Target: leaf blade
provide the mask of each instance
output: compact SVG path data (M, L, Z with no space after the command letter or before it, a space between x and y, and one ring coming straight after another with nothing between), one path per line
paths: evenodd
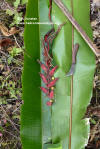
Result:
M95 57L91 50L83 40L80 36L77 31L74 31L74 42L77 43L77 41L80 45L80 48L77 57L76 71L74 75L74 79L73 84L74 82L73 104L73 108L72 135L72 149L76 149L84 147L86 139L87 139L89 130L85 123L86 123L85 120L81 120L85 114L86 108L90 101L92 88L94 71L95 69ZM70 26L72 26L69 22L64 28L64 31L60 31L62 32L61 34L63 35L57 35L60 37L57 37L56 42L58 39L59 43L55 42L55 45L53 50L54 52L54 57L57 64L59 64L59 69L57 73L56 72L56 77L60 78L56 86L56 92L55 90L56 98L56 102L54 106L52 108L52 126L53 142L56 143L64 139L63 148L68 148L69 140L69 112L70 102L69 104L70 98L70 78L66 78L64 81L63 79L66 74L66 72L69 68L69 66L71 62L69 58L71 54L71 49L70 45L71 45L71 40L68 35L68 40L66 39L63 37L66 36L66 32L65 30L67 30L67 35L72 33L70 32L73 31L66 26L72 27ZM92 39L92 33L89 21L89 2L85 1L80 1L80 2L76 0L75 2L74 0L74 16L78 22L83 28ZM63 15L54 3L53 8L53 14L55 17L54 22L58 22L63 23ZM63 1L66 6L71 8L71 4L68 3L70 2ZM67 52L67 58L65 58L69 60L64 60L66 54ZM79 137L77 138L77 132L76 134L75 130L77 130ZM59 41L64 39L63 44ZM85 7L85 12L81 9ZM79 120L75 120L77 119L77 115L79 116ZM61 108L60 112L57 112L59 108L60 110ZM64 64L64 63L70 63L65 65ZM85 87L82 87L83 83ZM75 141L75 136L77 139ZM69 41L70 44L68 44L68 41ZM78 143L73 143L73 142L77 142ZM84 95L83 93L82 91L84 91ZM82 104L84 105L82 108ZM80 129L85 128L82 130ZM66 90L63 89L65 88ZM87 90L88 87L88 92ZM79 127L79 132L78 130ZM79 140L80 137L80 141Z
M37 62L37 60L40 56L40 48L39 29L39 25L29 24L31 25L26 24L25 29L24 38L26 50L28 54L33 58L30 59L26 54L25 57L24 61L23 80L22 79L23 87L23 93L24 105L22 106L21 115L21 134L22 144L24 149L41 148L42 148L42 135L41 116L41 95L39 87L41 83L41 81L38 72L40 71L40 67ZM28 3L27 8L27 12L26 17L29 18L37 18L37 21L39 21L38 8L38 1L36 0L34 2L31 0L29 0Z

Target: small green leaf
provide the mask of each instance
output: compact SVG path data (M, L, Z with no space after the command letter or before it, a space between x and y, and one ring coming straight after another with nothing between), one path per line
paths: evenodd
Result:
M13 47L12 51L8 52L10 53L12 57L17 56L22 52L23 52L22 48L19 48Z
M4 129L1 125L0 128L1 133Z
M28 3L28 0L22 0L22 4L24 4Z
M7 60L8 64L11 64L13 60L13 56L9 56L9 58Z
M95 125L96 123L96 121L95 120L91 118L91 121L90 119L91 123Z
M9 9L8 10L7 8L6 13L11 16L16 13L14 12L16 11L13 11Z
M22 13L18 13L16 10L13 20L13 21L11 25L12 27L15 23L17 25L21 22L23 18L22 17Z
M15 8L17 8L20 3L20 0L16 0L14 3Z

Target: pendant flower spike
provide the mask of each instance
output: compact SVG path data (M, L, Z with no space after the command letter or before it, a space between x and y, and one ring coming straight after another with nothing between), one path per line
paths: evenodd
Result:
M54 78L54 74L58 67L59 66L53 66L53 62L52 49L53 42L56 37L60 31L62 27L65 23L63 24L61 24L58 28L56 32L55 33L55 29L53 28L44 35L43 44L43 62L42 62L39 60L37 60L40 65L43 72L44 73L40 73L40 76L45 86L46 87L40 87L41 91L49 98L49 102L48 100L46 104L48 106L51 106L54 102L55 101L54 98L54 85L55 87L57 80L58 82L58 78ZM52 4L52 0L49 0L50 4L49 11L49 18L51 22L51 12Z

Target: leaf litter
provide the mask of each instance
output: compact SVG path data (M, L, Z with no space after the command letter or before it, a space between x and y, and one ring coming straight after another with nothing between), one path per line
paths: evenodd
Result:
M15 19L14 21L15 14L11 15L7 14L6 11L8 8L10 12L11 11L16 10L17 14L21 14L20 13L24 16L25 8L26 10L25 6L21 5L20 1L16 0L17 1L5 0L1 0L0 3L0 52L0 148L3 149L7 149L11 148L16 149L16 148L20 149L22 148L21 144L20 135L20 108L22 104L22 92L21 77L23 66L23 56L24 52L23 51L24 47L23 40L23 36L22 36L24 29L24 25L20 25L16 24ZM12 2L16 2L15 4Z

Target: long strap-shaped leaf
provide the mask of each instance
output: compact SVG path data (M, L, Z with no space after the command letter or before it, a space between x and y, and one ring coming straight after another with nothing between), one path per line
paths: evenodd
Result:
M28 22L27 20L26 22L24 34L24 40L26 51L24 62L24 67L22 79L23 89L23 95L24 105L22 106L21 117L21 136L23 149L42 149L42 148L46 149L51 146L51 108L46 107L47 96L46 98L43 93L41 99L41 92L39 87L41 86L41 82L39 74L40 70L40 67L38 63L37 64L37 59L42 59L43 61L43 46L41 42L43 38L43 37L51 27L51 23L50 25L44 25L46 24L44 23L49 21L48 17L48 13L49 9L47 3L47 1L41 0L42 1L36 0L28 0L27 10L26 14L26 18L29 18L29 22L31 22L31 24L27 24ZM57 147L60 145L58 144L52 146L53 147ZM40 22L44 24L42 25L36 25ZM36 20L33 23L33 25L31 20ZM37 24L34 23L38 22L37 23ZM40 49L41 46L41 51ZM40 55L41 52L41 57Z
M23 86L23 93L24 105L22 106L21 117L21 134L23 149L41 149L42 147L42 130L41 105L41 93L39 87L41 83L41 81L39 75L40 68L37 62L37 58L38 60L40 56L40 46L39 29L39 25L35 24L26 24L25 26L25 30L24 37L25 45L27 53L31 56L31 60L26 54L25 57L24 62L23 81L22 80ZM27 10L26 17L29 18L36 18L35 21L39 22L38 5L38 0L28 0Z
M62 145L63 149L67 149L69 148L69 144L70 114L70 102L71 90L70 77L65 77L66 74L69 70L71 62L72 46L72 26L68 19L66 24L56 39L55 45L53 49L54 58L59 68L55 75L55 76L60 78L56 86L55 96L56 100L56 102L52 107L52 133L53 143L62 142ZM77 58L76 70L73 79L73 95L72 116L72 123L71 144L71 149L79 149L84 148L85 144L87 143L89 130L89 126L86 121L87 120L83 119L86 109L86 108L90 101L92 92L93 78L95 67L95 57L93 53L81 37L78 32L74 29L74 44L78 42L80 46ZM92 39L92 33L89 20L89 1L85 0L73 0L73 14L75 18L77 21L86 32L91 39ZM54 4L53 5L53 21L57 23L61 23L65 21L66 19L60 9ZM63 0L63 3L68 7L70 11L72 10L71 5L71 1L67 0Z

